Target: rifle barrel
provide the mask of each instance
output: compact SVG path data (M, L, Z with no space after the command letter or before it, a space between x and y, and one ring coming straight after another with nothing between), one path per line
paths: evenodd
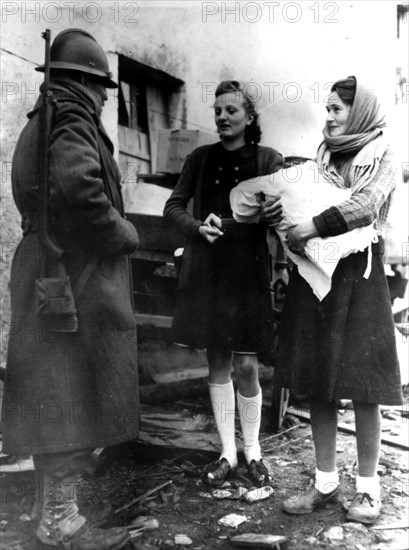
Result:
M42 101L39 112L40 128L38 148L39 170L39 185L38 206L39 228L39 235L40 241L45 250L47 257L51 260L57 260L62 256L63 251L55 242L50 233L49 226L49 190L48 186L49 168L49 137L52 129L53 113L53 104L54 100L53 95L49 88L50 86L50 46L51 34L49 28L41 35L45 40L45 76L42 93Z

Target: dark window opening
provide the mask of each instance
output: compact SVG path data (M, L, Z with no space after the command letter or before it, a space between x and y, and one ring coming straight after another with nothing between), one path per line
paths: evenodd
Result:
M144 133L148 133L148 118L146 92L146 86L133 82L129 82L125 80L120 80L118 95L118 122L122 125L134 129L136 129Z

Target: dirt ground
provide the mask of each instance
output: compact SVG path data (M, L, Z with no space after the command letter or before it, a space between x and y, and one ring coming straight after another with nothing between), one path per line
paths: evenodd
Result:
M287 415L281 434L268 432L269 420L268 391L264 390L265 401L261 439L265 460L271 472L272 495L265 500L249 504L243 500L217 499L209 486L201 480L202 467L218 454L199 450L163 449L134 443L104 451L100 457L100 464L95 473L83 475L79 492L82 505L95 504L105 498L110 499L116 510L138 500L123 511L115 514L109 526L130 526L134 523L133 540L128 550L145 550L178 548L205 549L231 549L230 537L243 533L257 533L284 536L288 540L280 546L284 550L305 550L321 548L392 550L408 548L408 528L409 468L407 451L383 443L379 470L383 491L383 511L375 527L399 525L407 529L381 529L345 522L345 509L353 494L356 455L354 435L340 432L338 442L338 464L342 489L338 503L332 503L308 516L288 516L280 510L282 500L303 490L312 482L315 464L309 425L291 415ZM37 548L33 535L35 524L30 518L33 501L34 472L22 472L18 474L2 474L1 533L1 548L9 550L33 550ZM384 411L383 426L384 433L408 432L407 404L400 413L389 414ZM169 409L211 414L207 398L196 399L168 405ZM227 488L252 487L242 464ZM236 514L246 520L237 527L219 525L219 520L229 514ZM349 410L340 410L339 415L340 422L353 424L353 413ZM145 527L137 531L138 522Z

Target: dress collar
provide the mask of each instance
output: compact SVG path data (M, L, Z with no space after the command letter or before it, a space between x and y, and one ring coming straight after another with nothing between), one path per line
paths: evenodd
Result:
M253 144L246 144L238 148L231 151L224 148L221 141L219 143L220 148L224 153L238 156L241 158L245 159L249 158L254 155L255 147L257 147Z

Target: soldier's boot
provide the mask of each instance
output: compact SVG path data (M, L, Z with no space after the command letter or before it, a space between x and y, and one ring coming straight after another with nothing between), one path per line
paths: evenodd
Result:
M114 511L112 505L109 501L104 499L102 501L87 507L79 505L79 513L85 517L89 525L93 527L101 527L110 521L114 515ZM35 469L35 481L36 499L31 514L32 522L41 522L44 494L44 473L40 466L37 463ZM71 490L75 491L78 489L74 485ZM77 500L76 495L75 496L75 500Z
M80 514L77 506L76 487L78 483L78 475L72 475L58 479L44 472L44 490L41 520L36 533L38 540L48 547L61 548L61 550L118 550L127 544L130 538L126 528L113 528L105 530L91 527L84 516Z

